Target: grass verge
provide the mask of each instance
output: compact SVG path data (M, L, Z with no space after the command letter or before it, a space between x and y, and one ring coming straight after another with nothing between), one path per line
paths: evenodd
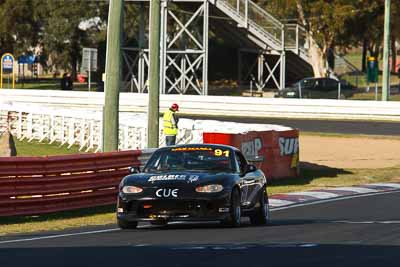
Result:
M30 233L34 232L62 230L70 228L76 228L86 226L91 226L111 224L115 222L115 205L107 206L70 211L34 216L20 216L16 217L0 218L0 236L8 234Z
M60 155L83 153L79 151L79 146L73 145L70 149L66 144L61 146L61 145L56 143L50 144L43 142L34 141L28 142L26 139L21 141L14 137L15 147L16 145L17 156L37 156Z
M372 183L391 182L400 182L400 165L391 168L369 169L341 169L318 165L305 162L301 162L301 174L299 178L295 179L284 179L274 180L269 184L268 191L269 195L284 193L303 191L307 191L317 189L328 188L366 184Z

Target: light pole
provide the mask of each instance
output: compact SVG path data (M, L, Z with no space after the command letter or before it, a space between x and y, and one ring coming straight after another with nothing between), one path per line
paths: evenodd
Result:
M389 100L390 88L390 75L389 62L390 40L390 13L391 1L389 0L385 0L385 12L384 33L384 42L383 63L383 74L382 97L382 101L387 101Z
M119 94L121 78L121 47L123 18L123 0L110 0L109 5L108 25L107 34L106 68L105 89L105 99L103 113L103 152L118 150L119 118Z
M151 0L150 3L150 54L149 89L148 87L149 95L148 115L147 136L147 148L157 148L159 145L159 113L160 71L160 0Z

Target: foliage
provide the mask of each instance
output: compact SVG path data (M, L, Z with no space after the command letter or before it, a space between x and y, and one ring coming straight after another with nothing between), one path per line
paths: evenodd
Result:
M10 52L15 54L32 53L34 46L38 43L41 24L40 21L40 15L36 10L41 7L41 3L34 0L17 1L11 0L0 0L0 53Z
M81 56L82 47L87 46L96 46L96 39L90 37L101 29L101 22L98 18L100 6L94 5L89 1L81 0L74 1L62 0L56 1L50 0L46 0L46 5L41 11L49 15L45 21L42 38L42 42L43 46L50 57L54 66L71 70L74 76L78 62Z
M46 61L53 70L62 69L69 70L74 72L79 64L82 48L86 46L99 48L99 53L105 53L106 28L108 12L108 1L66 0L0 0L0 15L2 19L0 23L0 53L11 52L18 56L24 54L41 53L42 61ZM321 49L322 59L326 59L329 48L345 52L347 48L365 44L370 54L376 56L381 54L383 35L384 5L385 0L273 0L269 1L261 0L252 0L285 23L297 22L305 26L311 32L317 46ZM138 46L138 29L140 9L138 3L125 2L124 43L133 46ZM392 39L400 40L400 1L392 0ZM222 41L223 45L229 46L229 41ZM184 16L184 11L180 10L178 16ZM146 6L144 13L149 13ZM218 38L211 33L211 38ZM100 64L104 63L102 58ZM149 38L145 34L145 39Z

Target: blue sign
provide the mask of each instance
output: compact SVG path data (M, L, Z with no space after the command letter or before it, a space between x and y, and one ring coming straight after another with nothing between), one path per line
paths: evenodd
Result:
M10 55L5 55L3 58L2 62L3 72L12 72L13 70L14 61L12 56Z
M18 63L21 64L32 64L36 63L36 56L34 55L23 55L25 56L20 56L18 59Z

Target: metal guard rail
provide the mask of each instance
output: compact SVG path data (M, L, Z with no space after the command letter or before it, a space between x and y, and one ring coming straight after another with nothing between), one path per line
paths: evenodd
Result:
M128 166L139 166L143 165L142 151L137 150L119 152L43 157L0 157L0 217L5 216L35 215L61 211L107 205L116 203L118 185L122 178L129 173Z

